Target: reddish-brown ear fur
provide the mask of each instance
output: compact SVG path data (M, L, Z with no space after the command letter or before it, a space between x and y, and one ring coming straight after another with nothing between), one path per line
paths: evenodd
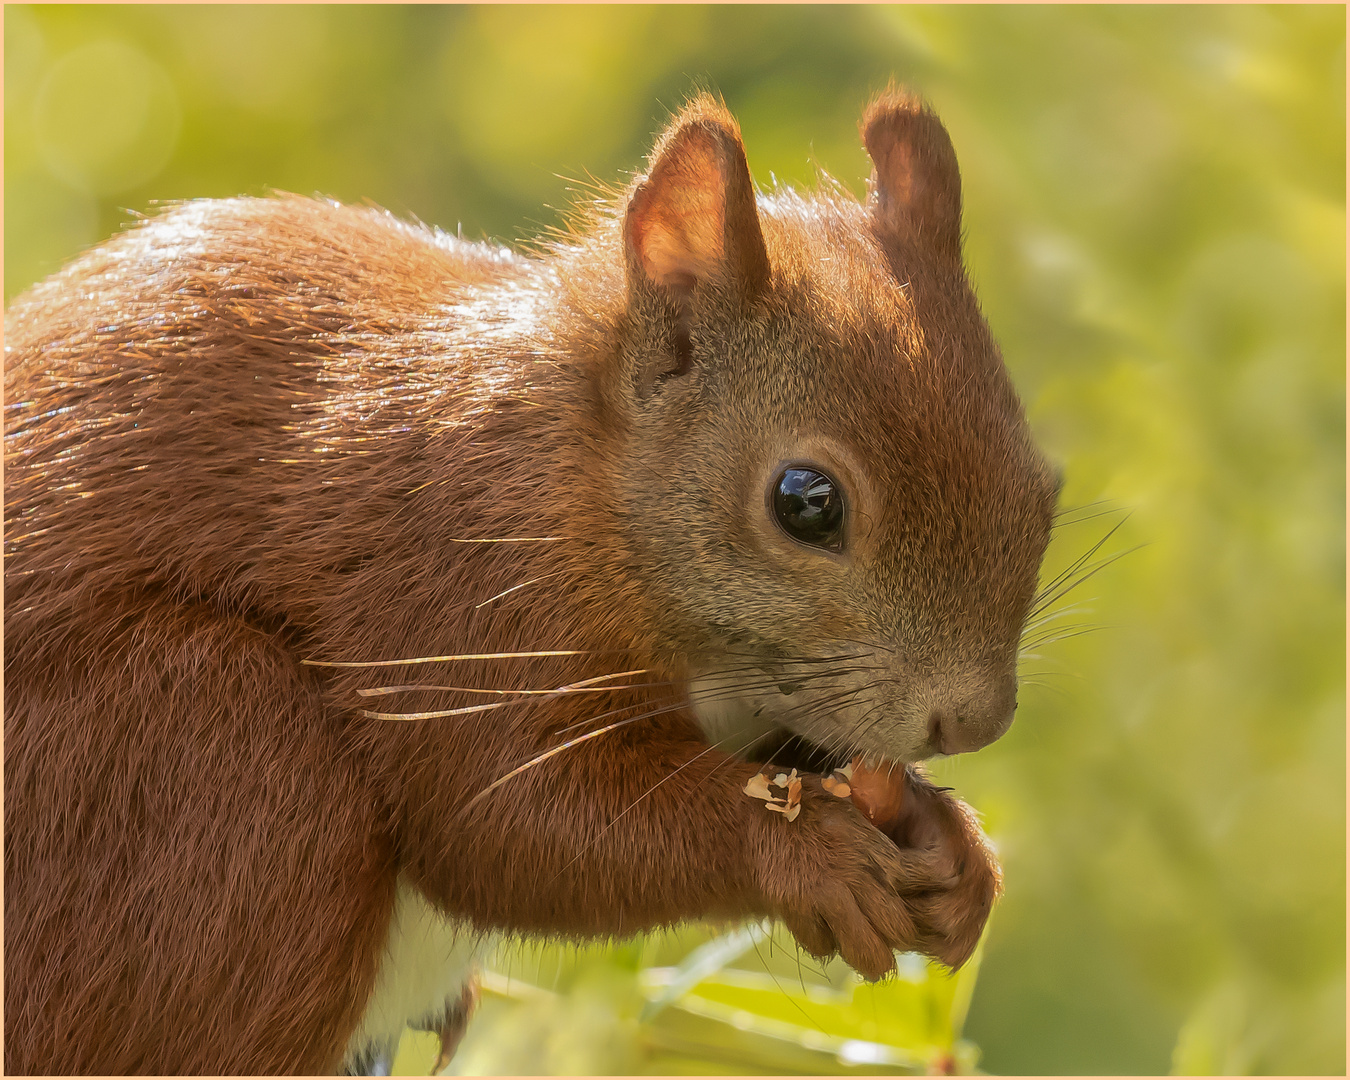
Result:
M961 197L960 179L956 156L948 134L936 115L918 99L893 87L874 100L865 111L859 130L874 166L870 182L869 209L878 232L885 241L923 244L945 257L960 260Z
M667 131L651 155L648 174L639 181L630 198L624 228L629 271L655 284L685 291L699 281L726 280L748 299L758 295L768 282L769 263L755 205L755 194L737 124L724 107L705 94L687 106Z

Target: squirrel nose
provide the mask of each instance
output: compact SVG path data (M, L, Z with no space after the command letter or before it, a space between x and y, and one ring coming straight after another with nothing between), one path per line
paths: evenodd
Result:
M1016 692L1014 679L1009 678L980 692L966 696L954 705L944 704L934 706L930 711L928 721L929 743L937 753L948 755L975 751L993 742L1003 735L1011 725L1016 707Z

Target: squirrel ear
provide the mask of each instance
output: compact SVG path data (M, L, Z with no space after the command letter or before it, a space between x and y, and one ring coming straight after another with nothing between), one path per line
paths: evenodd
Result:
M769 264L755 203L755 194L737 124L727 111L708 95L702 95L689 104L661 138L651 156L647 175L640 178L630 197L623 225L629 274L684 293L696 283L717 280L730 283L747 299L753 299L768 284Z
M869 211L879 233L886 239L921 244L960 261L961 194L959 169L950 138L935 114L915 97L893 87L874 100L865 111L859 130L874 166L870 182Z

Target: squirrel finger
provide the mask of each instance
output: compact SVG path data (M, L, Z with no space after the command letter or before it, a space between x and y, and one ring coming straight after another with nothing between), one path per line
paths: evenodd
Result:
M868 981L874 982L895 971L894 951L882 938L860 908L854 896L846 889L840 888L831 892L826 909L822 913L824 920L839 943L839 952L843 959Z
M809 954L818 959L825 960L833 957L839 953L839 943L824 920L818 914L786 911L780 914L780 919L801 947Z

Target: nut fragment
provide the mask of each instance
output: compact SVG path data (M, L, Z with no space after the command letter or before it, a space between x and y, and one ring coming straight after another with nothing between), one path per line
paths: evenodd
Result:
M906 773L902 764L880 762L874 767L870 767L861 756L852 761L850 768L850 797L854 803L876 827L885 831L899 820L904 797Z
M835 770L833 774L822 778L822 787L830 794L842 799L851 797L851 787L841 770Z
M743 789L744 793L754 798L764 800L767 810L783 814L788 821L793 821L799 816L802 781L795 768L789 773L778 773L771 779L763 772L757 772L749 778ZM784 788L787 792L786 797L774 795L772 787Z

